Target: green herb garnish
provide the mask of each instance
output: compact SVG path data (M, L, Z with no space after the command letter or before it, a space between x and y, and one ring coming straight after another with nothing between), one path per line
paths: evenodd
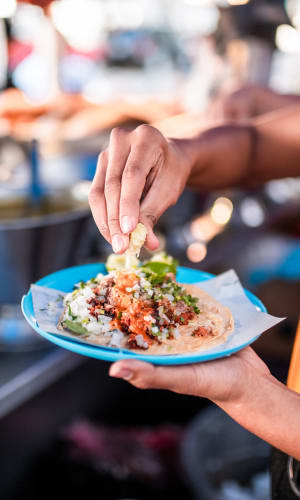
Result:
M145 271L149 270L156 274L164 275L168 273L172 273L176 274L176 263L169 264L161 262L147 262L140 268Z
M68 320L66 320L65 319L64 324L66 327L67 328L75 333L82 335L83 334L87 334L88 332L86 328L84 327L79 323Z

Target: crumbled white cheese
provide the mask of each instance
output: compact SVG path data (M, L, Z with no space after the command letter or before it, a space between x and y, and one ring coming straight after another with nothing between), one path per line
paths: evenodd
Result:
M111 337L111 339L109 345L109 346L114 347L120 348L121 347L121 343L124 337L124 335L121 331L115 330L117 331L114 331Z
M151 288L151 283L147 280L145 278L141 278L140 281L140 286L145 289Z
M98 334L102 333L102 325L96 322L90 322L85 325L84 325L87 330L89 333Z
M135 339L138 347L140 347L146 349L148 348L148 343L146 342L145 341L142 335L136 335Z
M87 305L86 298L82 296L79 296L74 300L70 303L70 307L72 314L78 318L79 320L83 319L87 316L89 316L88 303Z
M83 297L86 297L84 298L88 299L94 296L94 291L88 286L87 286L82 289L82 293Z

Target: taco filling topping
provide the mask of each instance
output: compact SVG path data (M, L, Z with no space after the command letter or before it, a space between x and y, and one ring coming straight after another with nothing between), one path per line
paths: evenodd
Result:
M111 331L120 331L128 336L128 346L131 347L147 349L154 341L159 343L168 338L176 338L179 334L178 326L187 325L200 311L197 305L198 299L188 294L184 288L176 283L174 273L169 270L171 266L161 263L149 263L144 266L135 270L128 270L113 271L107 275L99 275L95 278L87 282L81 282L74 291L65 297L65 308L63 323L69 329L78 333L90 333L99 334Z
M140 249L145 240L146 232L143 224L139 224L131 236L129 248L125 255L110 255L106 264L108 275L100 274L86 282L81 282L76 285L74 291L64 297L64 311L58 327L95 343L115 347L125 347L155 353L167 354L170 349L174 349L178 352L195 349L219 337L226 335L233 327L231 312L194 285L180 285L175 281L177 261L163 252L155 255L149 260L141 264L138 258Z

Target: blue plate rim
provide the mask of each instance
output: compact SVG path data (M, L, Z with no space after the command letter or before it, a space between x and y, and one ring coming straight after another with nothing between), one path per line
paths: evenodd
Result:
M35 331L44 338L58 346L80 355L94 358L100 360L112 362L123 359L136 359L159 365L175 365L188 364L212 360L229 356L248 346L258 339L260 335L257 336L252 340L234 348L214 353L197 352L185 354L155 355L157 356L127 352L101 346L93 346L70 339L46 332L39 328L34 315L31 289L22 297L21 306L22 312L26 320ZM51 280L55 279L58 275L62 275L68 272L97 267L103 268L104 263L100 262L98 263L92 263L69 267L59 270L41 278L34 284L47 286L51 289L56 287L51 285ZM179 266L179 270L184 272L195 273L197 277L194 282L205 281L214 277L216 275L201 270L189 268L184 266ZM244 290L249 300L263 312L267 312L266 308L259 298L245 288Z

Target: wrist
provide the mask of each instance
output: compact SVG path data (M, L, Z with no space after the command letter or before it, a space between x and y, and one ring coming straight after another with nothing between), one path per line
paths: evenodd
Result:
M197 158L191 171L190 184L204 190L215 189L220 189L230 187L237 187L246 183L251 175L252 166L254 161L256 147L256 128L250 125L228 124L207 130L201 134L198 139L197 150Z
M173 152L176 156L178 162L178 157L186 173L186 178L189 178L193 169L195 161L195 155L193 150L192 139L167 138L167 141L170 147L172 148Z
M262 373L258 371L252 366L247 366L239 378L235 382L233 387L228 390L227 398L216 398L213 402L220 407L235 419L239 420L240 416L245 415L250 408L257 406L259 401L263 402L265 394L273 390L275 386L281 385L279 381L268 372Z

